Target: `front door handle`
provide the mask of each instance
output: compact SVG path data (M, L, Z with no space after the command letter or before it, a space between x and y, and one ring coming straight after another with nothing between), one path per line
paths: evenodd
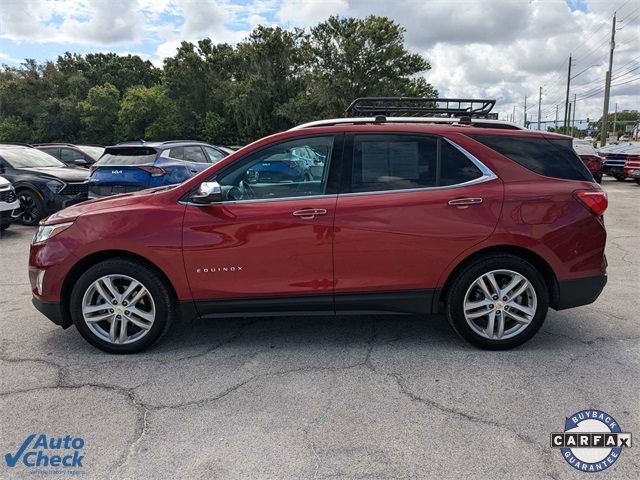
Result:
M460 208L466 208L471 205L475 205L483 203L483 199L478 197L468 197L466 198L459 198L453 199L448 202L448 205L453 206Z
M326 215L327 211L326 209L312 208L303 209L294 211L293 214L295 216L305 220L313 219L317 216Z

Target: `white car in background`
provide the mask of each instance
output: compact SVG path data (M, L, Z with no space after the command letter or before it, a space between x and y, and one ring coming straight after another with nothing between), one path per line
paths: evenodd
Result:
M13 221L16 220L19 215L20 205L18 198L12 184L8 180L3 177L0 177L0 231L6 230Z

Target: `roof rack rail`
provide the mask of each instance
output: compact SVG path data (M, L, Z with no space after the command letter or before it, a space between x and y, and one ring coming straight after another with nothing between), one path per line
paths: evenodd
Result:
M18 142L0 142L1 146L2 145L23 146L26 147L34 148L34 145L28 143Z
M75 146L74 144L63 142L47 142L45 143L39 143L33 144L31 145L35 147L48 146Z
M354 100L344 112L344 117L375 117L380 115L398 117L419 117L430 116L453 117L491 118L490 113L497 100L486 99L438 98L412 97L361 97Z
M185 139L183 140L171 140L159 142L159 143L166 144L179 143L188 142L201 143L205 143L204 141L200 140Z

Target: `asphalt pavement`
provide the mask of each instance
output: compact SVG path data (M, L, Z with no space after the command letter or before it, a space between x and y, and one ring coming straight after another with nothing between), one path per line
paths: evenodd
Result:
M443 318L390 316L239 319L177 322L159 345L142 354L116 357L92 348L74 329L60 330L32 307L27 271L28 249L34 229L13 225L0 241L0 478L70 478L69 473L92 479L245 479L371 479L434 478L497 479L584 478L587 474L574 470L550 444L550 433L563 430L565 417L588 408L599 408L614 417L624 431L640 437L640 185L604 178L610 205L605 217L608 233L609 284L593 305L560 312L551 311L539 334L524 346L507 352L485 352L472 347L456 336ZM15 467L7 466L30 434L82 438L82 468L41 468L39 474L18 461ZM640 471L640 444L627 449L602 478L637 479Z

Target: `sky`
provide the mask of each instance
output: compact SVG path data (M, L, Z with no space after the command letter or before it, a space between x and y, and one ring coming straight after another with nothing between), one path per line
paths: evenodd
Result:
M539 90L542 86L541 120L554 121L558 104L560 120L563 115L569 54L573 56L571 96L577 94L576 115L577 120L596 119L602 115L604 82L607 69L613 13L617 11L617 22L610 110L640 109L640 1L634 0L0 0L0 64L17 65L26 58L53 60L66 51L79 53L108 52L137 54L161 67L163 58L173 55L181 40L195 41L206 36L217 42L235 43L243 39L257 25L310 28L331 15L362 18L370 14L387 16L406 28L405 41L411 51L423 55L433 67L423 75L438 90L441 97L496 98L500 118L509 119L515 110L515 122L522 123L526 95L528 120L537 121Z

